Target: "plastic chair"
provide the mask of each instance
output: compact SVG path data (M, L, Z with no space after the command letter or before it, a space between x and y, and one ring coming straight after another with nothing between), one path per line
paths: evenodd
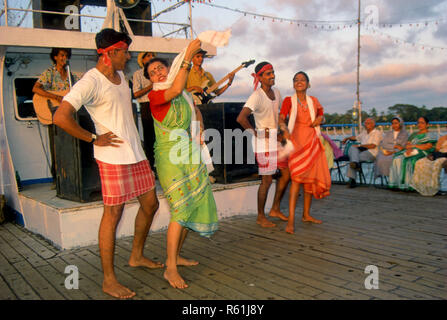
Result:
M360 184L362 184L362 180L363 180L363 184L367 184L365 174L364 176L363 165L365 164L370 166L372 163L373 167L370 171L369 178L369 184L371 185L373 181L374 177L374 162L368 161L361 161L360 163L360 167L358 171Z
M346 148L346 144L343 148L342 141L337 139L333 139L334 142L338 143L339 148L343 150L343 155L337 158L334 158L334 162L336 165L337 175L339 183L340 182L345 183L345 180L343 175L340 168L346 165L341 165L342 162L347 162L349 161L349 157L344 150Z

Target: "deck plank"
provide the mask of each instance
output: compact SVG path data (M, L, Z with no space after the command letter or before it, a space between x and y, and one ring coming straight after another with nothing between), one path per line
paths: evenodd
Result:
M17 298L17 297L13 291L13 290L10 289L8 285L2 277L0 274L0 289L1 287L0 294L0 300L16 300Z
M7 259L0 250L0 277L1 281L5 285L0 287L0 295L11 298L13 297L10 292L12 290L13 295L22 300L40 300L40 297L27 282L24 278L14 266L14 265L7 260ZM24 262L23 258L20 262Z
M77 289L67 289L65 286L65 280L68 275L64 273L67 265L59 258L55 257L48 260L49 264L45 266L38 267L36 268L45 279L59 292L63 295L66 300L85 300L90 299L90 296L86 294L81 290ZM82 280L82 275L80 275L80 279Z
M58 250L52 246L47 242L43 240L39 239L39 237L32 237L30 232L23 228L19 228L13 224L6 224L5 227L7 230L16 235L26 245L41 257L41 258L46 259L56 256Z
M184 276L191 282L200 284L200 286L208 289L213 287L213 291L223 299L249 300L251 297L240 292L226 285L225 281L216 281L214 275L215 270L206 270L203 268L187 268L181 267L181 271ZM172 290L166 282L160 276L163 274L160 272L156 277L158 283L158 290L161 290L171 298L173 298L171 293L185 293L182 291L176 290ZM118 249L129 254L130 252L130 246L123 246ZM186 292L190 295L190 289ZM196 299L192 296L189 296L189 298ZM144 270L144 268L136 268L139 269ZM150 256L150 253L145 255ZM159 251L161 254L161 250L156 250ZM177 298L183 298L177 296Z
M220 300L351 299L383 299L387 300L426 299L447 299L447 213L445 196L422 197L414 193L395 192L369 187L349 189L345 186L333 185L330 197L312 202L312 214L325 222L321 225L301 223L302 197L300 196L296 212L296 233L291 235L284 232L286 223L275 219L276 228L262 228L255 223L256 215L246 215L221 219L218 231L210 241L190 232L181 255L200 261L199 266L178 268L190 287L185 290L173 289L163 277L163 269L132 268L128 264L133 237L117 239L115 256L115 270L119 280L137 293L136 300ZM115 299L102 292L102 271L98 245L62 251L52 246L48 241L17 225L7 223L0 226L0 299L25 299L110 300ZM145 246L145 255L152 260L164 262L166 258L166 231L150 233ZM80 275L79 290L67 290L64 285L65 277L64 270L67 265L77 265ZM367 290L364 285L366 265L372 265L379 267L379 290ZM281 205L282 212L288 213L287 194Z
M47 264L45 260L42 258L35 252L21 241L18 237L18 235L15 235L5 228L6 229L0 235L6 243L7 243L25 259L29 262L35 267L41 266ZM18 259L17 263L22 260Z
M201 262L201 265L188 268L184 267L180 267L181 270L186 271L184 275L185 279L188 283L189 286L192 279L187 277L190 275L193 277L197 277L197 274L201 275L205 275L209 278L215 281L214 279L220 279L220 283L217 285L224 285L229 286L237 280L226 276L222 273L218 271L220 268L214 268ZM156 244L151 251L159 255L165 255L165 241L167 241L163 238L154 240L154 244ZM125 247L128 252L130 252L130 241L125 243L120 246ZM251 296L245 291L241 291L243 295L248 299L255 299ZM189 289L188 287L188 293L191 294ZM168 288L169 290L173 290L172 288ZM199 284L200 286L206 284ZM218 291L222 293L221 289ZM233 296L231 299L235 299ZM215 288L212 290L216 290Z
M65 297L55 289L50 282L47 281L27 260L23 260L14 264L14 266L20 274L31 286L39 295L43 300L61 300Z

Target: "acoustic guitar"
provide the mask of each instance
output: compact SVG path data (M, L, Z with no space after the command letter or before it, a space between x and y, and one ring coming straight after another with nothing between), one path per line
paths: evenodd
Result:
M58 106L59 106L60 102L55 99L49 98L50 97L45 97L39 94L35 93L33 97L33 104L35 112L39 121L44 125L48 125L53 123L53 114ZM47 91L57 95L64 96L70 91L68 90L61 91Z
M255 62L255 60L251 60L249 61L243 62L241 65L210 87L208 89L208 80L205 81L201 86L203 90L203 94L196 91L195 90L191 91L194 101L197 104L205 104L207 103L216 97L217 96L210 94L215 90L224 82L228 79L232 73L235 74L243 68L246 68Z

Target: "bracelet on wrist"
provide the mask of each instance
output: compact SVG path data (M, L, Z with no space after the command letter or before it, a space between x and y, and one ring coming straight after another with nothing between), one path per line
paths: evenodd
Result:
M92 139L89 143L91 144L95 144L94 143L97 139L97 138L96 134L93 134L91 135Z
M181 68L186 68L184 69L190 70L191 68L191 62L189 62L185 60L183 60L181 64Z

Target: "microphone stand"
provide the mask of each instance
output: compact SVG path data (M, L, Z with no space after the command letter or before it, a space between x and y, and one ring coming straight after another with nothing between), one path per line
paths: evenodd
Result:
M72 79L70 67L69 63L67 60L66 66L68 79L69 81L69 87L71 91L72 85Z

